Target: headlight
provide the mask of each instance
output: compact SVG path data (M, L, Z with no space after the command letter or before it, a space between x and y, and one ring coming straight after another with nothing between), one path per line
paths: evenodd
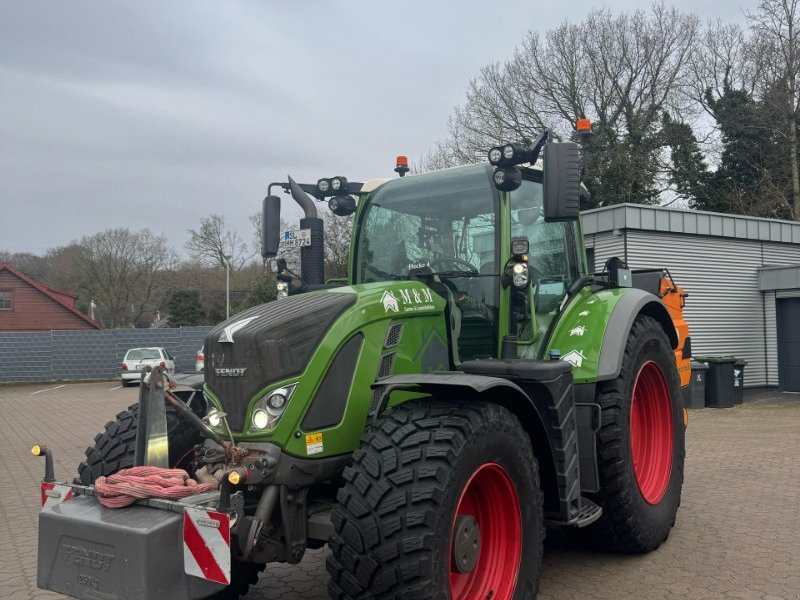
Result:
M515 287L523 288L528 285L529 277L528 266L523 263L515 263L512 269L513 279L513 283Z
M296 383L272 391L258 401L253 409L250 427L251 431L259 431L274 428L280 420L296 387Z
M277 297L288 297L288 283L281 281L276 284Z
M323 194L327 194L330 188L330 183L328 179L320 179L317 184L317 189Z
M509 144L504 146L502 150L503 158L507 161L511 161L514 157L515 153L515 149L513 145Z
M282 411L286 403L286 397L282 394L277 392L269 396L267 403L269 407L275 411Z
M270 416L265 410L259 409L254 411L252 420L253 424L253 428L258 429L265 429L268 425L270 420Z
M207 413L203 420L209 425L213 428L219 427L222 423L224 418L226 417L226 413L217 409L212 407Z
M502 151L500 147L495 147L491 149L488 154L488 158L491 165L498 165L502 158Z
M341 183L342 183L340 178L336 177L331 180L331 187L334 192L338 192L341 188Z

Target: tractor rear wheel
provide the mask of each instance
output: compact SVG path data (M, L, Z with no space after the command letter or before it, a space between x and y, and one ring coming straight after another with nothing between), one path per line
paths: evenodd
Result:
M598 385L598 400L602 410L601 427L597 435L597 444L600 492L589 497L603 507L603 514L597 522L573 533L593 546L625 552L649 552L666 540L675 522L682 489L685 449L685 431L680 386L674 355L666 335L658 322L647 316L639 316L634 323L627 342L621 372L616 379Z
M75 484L90 485L100 476L109 476L124 468L132 467L134 463L135 441L138 419L139 407L138 403L117 414L116 419L107 423L104 432L97 435L94 444L85 451L86 459L79 465ZM202 441L198 431L180 419L171 407L167 407L167 417L170 467L184 468L189 459L193 458L193 446ZM265 564L238 561L234 559L231 566L231 583L219 592L211 596L209 600L233 600L247 593L249 587L257 582L259 575L265 568Z
M544 534L542 504L537 465L529 439L516 417L501 406L482 402L448 402L415 400L396 407L369 428L344 475L346 483L339 491L332 519L334 528L327 565L330 576L329 593L333 599L399 599L410 600L491 598L495 600L532 599L537 592Z

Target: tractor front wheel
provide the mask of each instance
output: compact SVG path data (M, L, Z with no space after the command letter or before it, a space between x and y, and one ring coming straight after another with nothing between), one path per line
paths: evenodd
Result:
M538 587L544 532L538 467L527 435L514 415L500 406L482 402L444 402L432 400L408 402L393 409L366 432L350 466L344 472L345 485L339 490L337 506L333 514L334 534L330 541L331 553L326 564L331 577L328 590L332 599L481 599L505 600L534 598Z
M600 492L589 496L603 508L603 515L597 522L573 533L596 547L626 552L646 552L656 548L665 541L675 522L681 494L685 452L685 431L679 381L674 355L666 335L658 322L647 316L639 316L633 324L626 347L621 372L616 379L598 385L598 400L602 410L602 420L597 439Z

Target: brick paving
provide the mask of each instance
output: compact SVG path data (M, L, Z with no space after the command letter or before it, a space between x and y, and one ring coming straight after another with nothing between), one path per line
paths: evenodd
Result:
M800 396L774 393L751 397L744 405L731 409L690 411L685 480L681 510L669 540L658 550L645 556L622 556L581 551L551 532L545 550L540 600L585 599L746 599L800 599ZM115 414L137 399L137 388L115 389L116 382L64 385L0 386L0 477L5 483L0 499L0 598L19 600L64 597L36 588L36 531L39 506L38 487L43 471L43 461L30 455L30 447L37 442L46 442L55 450L57 479L71 477L89 442ZM309 552L301 565L270 565L249 598L291 600L326 599L325 549Z

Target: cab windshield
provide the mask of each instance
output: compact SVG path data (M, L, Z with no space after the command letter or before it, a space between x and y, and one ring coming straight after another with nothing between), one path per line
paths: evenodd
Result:
M486 166L474 165L394 180L377 189L365 213L357 242L356 283L362 283L410 278L422 274L435 274L447 278L475 278L481 275L497 275L495 228L497 217L497 193L492 186Z

